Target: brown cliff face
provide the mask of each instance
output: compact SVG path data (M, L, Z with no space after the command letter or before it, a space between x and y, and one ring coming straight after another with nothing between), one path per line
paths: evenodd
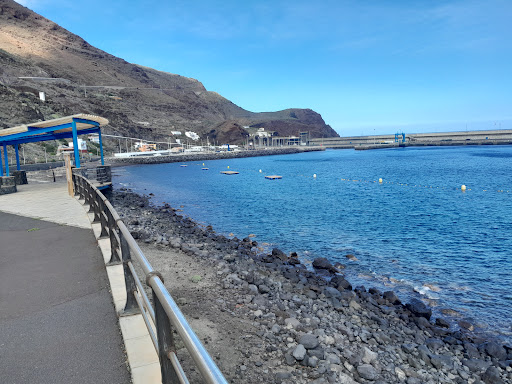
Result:
M49 20L10 0L0 0L0 127L4 127L83 112L101 115L110 120L110 132L148 139L163 139L168 137L171 131L193 131L204 137L214 129L221 140L243 141L243 126L257 126L276 131L281 135L296 134L300 131L309 131L312 137L337 137L337 133L325 124L321 116L312 110L292 109L276 112L254 113L243 109L214 92L210 92L197 80L132 64L94 47L78 36L71 33ZM19 79L22 77L59 78L63 80L57 81ZM37 97L40 91L45 92L47 101L43 103Z

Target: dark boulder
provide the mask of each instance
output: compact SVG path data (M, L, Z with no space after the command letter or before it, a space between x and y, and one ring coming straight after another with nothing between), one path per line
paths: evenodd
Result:
M490 357L495 358L499 361L506 360L507 358L507 353L504 347L500 344L496 342L489 342L484 344L484 349L485 351Z
M296 265L301 263L296 252L292 252L287 260L290 265Z
M330 285L335 287L339 290L351 290L352 288L351 284L342 276L340 275L335 275L330 281Z
M305 334L301 336L299 340L299 344L302 344L307 350L316 348L319 344L318 337L312 334Z
M487 384L504 384L504 381L501 379L499 370L495 367L491 366L481 375L481 379Z
M312 266L317 269L322 269L327 270L334 273L338 271L337 270L325 257L319 257L321 258L317 258L313 261Z
M419 317L423 317L427 319L428 320L430 320L432 314L432 310L425 305L424 303L417 299L412 299L408 304L407 302L406 307L410 312Z
M372 295L380 296L382 295L381 291L374 287L370 287L372 288L369 288L368 292Z
M383 298L389 302L389 303L394 305L399 304L401 303L399 299L393 291L387 291L383 293Z
M271 252L272 257L279 259L282 261L286 261L288 257L287 256L284 252L277 248L273 248L275 249L272 249L272 254Z

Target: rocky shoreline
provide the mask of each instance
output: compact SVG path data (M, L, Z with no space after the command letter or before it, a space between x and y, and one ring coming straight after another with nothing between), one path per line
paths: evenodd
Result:
M110 166L124 166L134 164L155 164L179 162L198 161L205 161L225 159L240 158L276 155L291 154L307 152L324 151L325 147L306 147L293 146L289 147L269 148L257 150L250 150L207 153L185 153L166 156L140 157L121 158L111 157L107 159Z
M253 238L236 239L216 234L211 226L204 228L168 205L152 206L148 196L141 196L124 189L113 191L109 198L152 264L179 284L168 287L173 296L184 294L177 301L188 318L199 319L202 315L211 322L203 340L229 381L235 383L404 383L411 384L458 383L489 384L512 383L512 347L471 334L471 324L456 331L449 331L447 322L439 318L431 322L431 310L417 299L404 305L392 291L382 292L374 288L354 287L344 278L341 265L333 266L325 257L313 261L314 271L308 270L293 253L289 256L277 249L266 255ZM179 273L192 273L172 260L178 260L195 266L196 274L180 280ZM188 283L193 284L189 293L179 290Z

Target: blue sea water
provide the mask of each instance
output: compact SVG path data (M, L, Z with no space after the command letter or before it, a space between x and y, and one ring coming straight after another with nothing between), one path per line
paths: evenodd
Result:
M154 193L154 203L167 202L202 224L213 226L216 231L227 234L231 232L240 239L254 233L258 242L278 247L287 252L296 251L305 263L321 256L345 264L347 278L354 284L394 291L404 300L417 296L428 302L437 316L445 309L453 309L459 313L451 319L469 319L485 332L490 332L509 342L512 337L512 146L484 146L480 147L439 147L388 149L369 151L342 150L204 162L209 169L205 171L201 162L188 162L186 168L177 163L116 168L114 178L115 187L128 187L139 193ZM228 167L240 174L228 176L219 173ZM282 180L266 180L263 175L282 175ZM346 254L354 254L359 261L349 261ZM463 183L468 189L461 191Z

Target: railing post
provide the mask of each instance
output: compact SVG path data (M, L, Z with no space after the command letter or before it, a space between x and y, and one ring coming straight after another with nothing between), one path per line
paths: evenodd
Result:
M86 184L86 202L89 206L89 212L91 212L92 198L92 187L90 183L88 181Z
M94 188L92 187L90 183L88 183L89 197L89 209L88 213L94 213L95 211L95 207L96 201Z
M111 257L107 265L118 264L121 262L121 261L117 252L117 245L118 247L117 240L115 235L116 229L116 224L113 218L113 216L109 209L106 210L107 213L108 223L108 229L110 241L111 251Z
M105 218L106 212L106 207L104 202L103 199L100 199L99 202L100 224L101 222L101 232L99 238L102 239L108 237L107 226L107 219Z
M101 221L100 216L100 201L101 199L95 189L94 191L94 218L92 222L93 223L98 223Z
M74 192L74 196L78 195L77 194L77 180L75 174L72 173L71 176L73 187Z
M79 199L83 199L85 202L85 196L84 187L85 179L84 181L83 177L79 177Z
M124 274L127 297L126 304L123 311L122 310L122 315L131 315L136 313L140 313L139 307L135 298L135 292L137 288L135 281L128 264L131 260L131 258L129 246L124 236L121 231L119 231L120 243Z
M155 292L152 289L153 297L153 301L155 309L156 328L158 344L158 352L161 369L162 384L176 384L180 383L178 376L168 356L170 352L175 352L175 348L171 325L170 321Z

